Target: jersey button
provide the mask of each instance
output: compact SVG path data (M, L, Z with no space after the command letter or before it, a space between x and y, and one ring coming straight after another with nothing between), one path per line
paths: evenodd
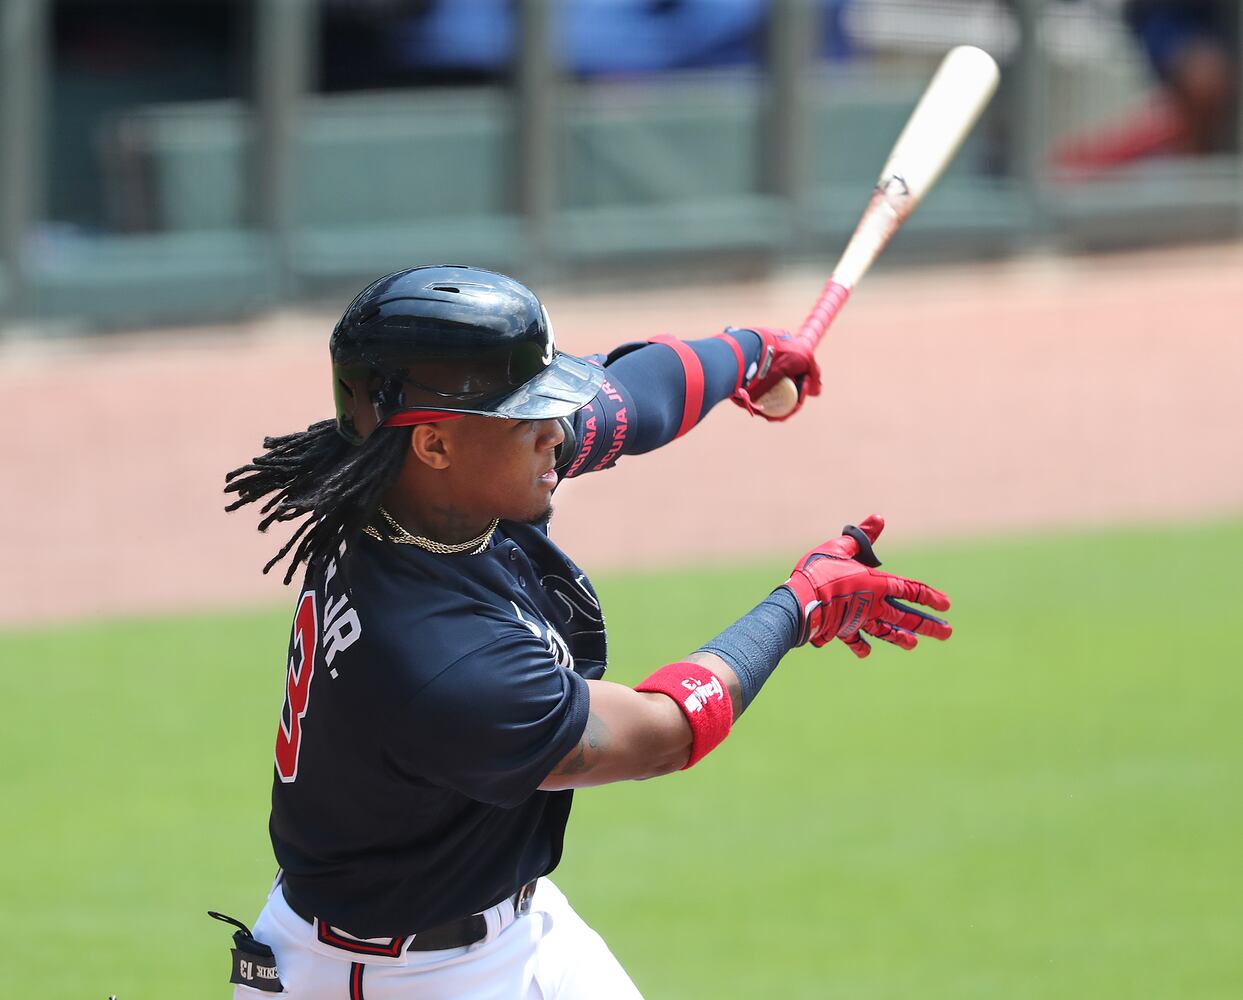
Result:
M509 557L511 561L517 561L518 557L518 550L515 546L514 548L510 550Z
M525 577L521 576L520 575L519 580L520 585L523 589L527 587L527 581Z

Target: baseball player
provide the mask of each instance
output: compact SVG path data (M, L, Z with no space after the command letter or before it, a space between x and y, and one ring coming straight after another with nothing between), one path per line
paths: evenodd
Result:
M557 867L575 788L662 775L691 767L719 744L791 647L840 640L863 657L871 636L910 650L921 636L948 638L949 624L905 601L946 610L949 598L924 584L879 571L872 545L884 524L874 516L805 554L782 585L699 650L655 670L634 688L602 680L607 658L604 616L589 579L548 536L552 497L562 480L610 468L623 456L648 452L685 434L724 398L758 414L755 402L783 376L799 385L799 403L821 389L811 345L777 330L735 329L695 342L657 336L587 360L558 352L547 313L533 293L511 278L468 266L433 266L399 271L370 284L348 307L329 340L337 418L264 442L265 453L226 477L236 507L263 501L261 525L302 522L264 571L289 556L287 583L306 565L295 609L276 745L270 833L280 871L253 931L233 919L235 998L269 992L324 999L633 998L639 993L601 939L583 923L548 876Z

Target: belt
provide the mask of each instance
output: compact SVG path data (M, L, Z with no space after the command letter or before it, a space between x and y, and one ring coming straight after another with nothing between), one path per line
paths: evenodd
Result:
M484 939L487 935L487 923L484 914L475 914L444 923L417 933L392 939L395 945L405 937L409 937L409 943L398 950L415 951L434 951L467 946ZM537 880L533 880L523 885L510 898L514 907L515 915L522 915L529 911ZM294 913L306 922L314 925L316 921L314 914L302 906L291 896L286 881L281 878L281 890L286 902ZM328 942L347 951L371 951L371 947L355 948L347 938ZM327 926L321 919L321 938L325 937L323 930Z

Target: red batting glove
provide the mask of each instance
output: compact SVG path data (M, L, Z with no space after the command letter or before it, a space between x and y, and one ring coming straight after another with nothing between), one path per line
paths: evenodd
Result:
M841 536L811 550L797 563L785 585L794 593L800 606L801 624L797 646L809 642L819 648L838 636L859 658L869 655L871 648L864 633L908 650L916 647L918 634L944 640L953 633L949 623L902 602L906 599L942 611L950 609L950 599L943 593L920 582L879 571L872 545L885 527L883 519L873 514L856 527L848 524Z
M786 420L799 410L807 397L821 394L821 373L814 354L816 342L781 329L762 327L730 328L721 336L728 336L736 329L746 329L757 334L762 342L760 358L756 365L745 373L742 383L731 399L750 413L772 421ZM799 391L797 404L789 413L782 416L771 416L756 407L755 403L785 377L792 378Z

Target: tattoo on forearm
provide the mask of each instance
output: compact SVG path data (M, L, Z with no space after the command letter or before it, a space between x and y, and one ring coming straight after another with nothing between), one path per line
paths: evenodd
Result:
M566 758L554 773L560 775L578 775L590 770L597 764L602 753L607 749L610 735L608 727L602 718L590 710L585 730L574 752Z

